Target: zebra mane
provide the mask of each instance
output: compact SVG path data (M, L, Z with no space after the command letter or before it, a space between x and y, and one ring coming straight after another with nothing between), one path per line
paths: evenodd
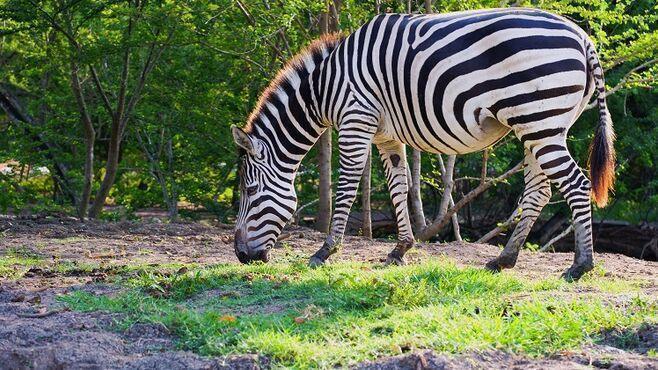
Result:
M282 69L277 74L267 87L262 93L254 109L248 118L246 126L242 129L247 133L251 133L253 129L253 124L264 108L285 81L291 80L293 76L297 75L308 74L314 69L343 41L346 36L338 32L334 33L325 34L313 41L288 61Z

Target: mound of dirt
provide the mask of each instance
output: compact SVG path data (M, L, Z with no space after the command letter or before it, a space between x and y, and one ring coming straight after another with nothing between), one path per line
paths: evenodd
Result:
M176 349L173 336L163 327L140 324L119 332L115 323L121 317L105 313L84 313L63 311L53 298L73 289L83 289L96 294L115 295L119 288L102 283L123 266L134 264L196 263L201 264L238 263L233 251L233 229L227 225L204 225L196 223L150 223L128 222L114 223L92 222L82 224L72 219L45 218L33 220L0 219L0 256L10 253L39 258L44 262L40 267L31 269L19 280L0 279L0 369L220 369L224 368L253 369L270 367L268 359L257 355L232 356L225 358L208 358ZM646 354L657 347L658 335L655 325L642 328L635 332L603 332L604 344L587 348L577 353L563 353L550 358L532 359L497 351L448 357L428 351L381 359L356 366L361 369L432 369L507 368L530 369L591 367L621 369L658 369L658 360ZM407 257L411 263L425 259L447 257L459 264L480 267L499 254L499 248L490 245L469 243L425 243L417 246ZM639 260L620 255L596 254L595 260L606 274L624 279L644 281L644 294L658 296L658 263ZM513 273L529 277L557 276L572 263L573 253L535 253L523 251ZM347 236L343 250L330 259L381 263L396 243L390 240L367 240L363 238ZM286 229L286 240L272 253L273 261L284 261L291 255L310 256L323 242L324 234L303 228ZM75 265L93 263L99 267L95 269L70 269L63 273L57 271L56 264L63 262Z
M627 330L611 330L604 333L604 343L609 346L636 353L643 354L647 354L651 351L658 351L658 324L653 323L644 325L638 328Z
M611 348L599 347L588 349L587 353L565 353L546 358L533 359L500 351L489 351L450 357L439 355L432 351L427 351L381 359L360 364L353 368L360 370L407 370L430 369L444 370L508 369L538 370L553 369L557 370L570 369L590 369L594 368L603 369L628 370L653 370L658 369L658 360L640 356Z
M19 297L34 297L36 293L6 289L0 293L0 368L5 369L196 369L257 369L268 366L267 358L254 355L231 356L223 358L207 358L188 352L176 350L173 337L164 327L150 324L135 324L124 332L114 331L115 323L120 317L111 314L70 312L55 308L52 302L55 291L39 292L42 302L52 303L47 307ZM105 294L107 290L101 287L97 293ZM85 287L85 289L95 292L93 288ZM35 313L40 307L43 313Z

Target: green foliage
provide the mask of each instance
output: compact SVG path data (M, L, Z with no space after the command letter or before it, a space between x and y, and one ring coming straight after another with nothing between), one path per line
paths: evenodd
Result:
M125 51L131 50L128 74L139 77L152 45L162 43L167 45L148 77L124 135L118 176L109 201L130 210L155 206L167 207L167 195L210 211L223 221L233 219L236 183L236 154L229 130L231 124L243 125L261 92L284 62L319 34L317 15L324 9L325 1L245 2L249 17L232 1L175 1L143 2L140 19L128 35L127 15L136 11L128 1L71 0L59 1L0 0L0 87L14 93L33 122L12 122L0 111L0 162L15 160L22 164L49 167L51 179L12 179L26 190L20 194L9 180L0 177L0 211L19 211L28 207L56 208L65 205L70 211L83 186L84 143L83 128L70 81L72 61L78 63L87 107L96 130L94 190L98 189L107 153L111 120L91 75L90 65L97 69L101 85L110 97L116 96ZM620 87L608 100L618 136L619 163L617 189L612 206L595 215L638 222L658 220L658 180L656 174L658 130L658 95L652 89L656 84L658 45L658 9L654 0L521 0L516 5L544 8L567 16L592 34L607 73L608 88ZM493 225L511 212L522 187L522 176L515 176L494 187L475 201L471 210ZM587 111L570 131L569 144L583 168L597 119L596 110ZM339 27L347 33L375 15L375 1L342 1ZM522 158L524 152L517 140L503 140L490 155L488 175L500 174ZM313 149L301 165L297 186L300 205L317 199L318 177ZM423 197L429 214L436 208L436 198L442 187L435 156L423 156ZM434 3L434 11L444 12L502 6L499 0L448 0ZM372 193L373 208L390 207L385 178L378 160L373 160ZM457 162L457 177L480 178L481 154L462 155ZM381 11L405 12L405 1L382 1ZM457 185L463 193L478 185L476 180L463 180ZM411 11L424 12L422 1L413 1ZM558 203L547 209L547 215L567 206ZM132 78L127 87L131 92L138 77ZM68 36L73 37L80 48L72 47ZM337 155L332 166L337 177Z
M291 263L247 266L225 265L185 270L178 273L163 273L158 270L146 270L125 281L129 289L112 297L76 292L59 298L71 308L84 311L100 310L127 314L123 327L137 321L163 324L177 337L180 348L211 355L253 352L270 356L276 366L301 368L345 366L369 359L421 348L432 348L440 352L460 353L472 350L499 349L533 355L538 355L573 349L597 339L603 329L626 328L655 320L656 302L638 293L636 298L619 303L589 296L582 291L611 292L621 286L626 293L637 289L633 283L599 275L588 275L584 282L569 284L556 279L536 280L519 279L507 274L494 275L482 270L458 267L449 261L427 262L412 266L377 269L368 264L342 263L319 269L310 269L295 260ZM612 304L623 306L610 310Z
M43 212L55 212L66 213L70 212L70 206L55 203L51 198L44 197L43 193L44 189L50 189L53 187L52 180L49 176L43 175L34 175L19 183L13 179L9 178L5 181L0 176L0 212L5 213L10 210L17 214L24 212L35 214Z
M539 250L540 248L540 246L538 244L529 242L526 242L524 246L524 248L530 251L535 252Z

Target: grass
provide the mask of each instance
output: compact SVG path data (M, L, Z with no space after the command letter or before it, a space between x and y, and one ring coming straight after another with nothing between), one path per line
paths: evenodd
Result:
M10 248L0 256L0 279L16 280L22 278L32 268L37 268L55 275L74 276L84 276L94 272L106 272L109 276L109 282L121 283L128 279L133 275L150 271L158 271L166 273L171 273L176 271L185 266L187 269L196 265L185 265L180 263L176 263L155 265L144 265L139 263L127 265L115 265L102 262L97 262L93 261L89 262L49 259L29 248Z
M337 263L321 269L310 269L300 262L248 266L226 265L183 268L179 270L137 269L121 281L127 289L112 298L78 291L59 299L73 309L83 311L105 311L125 313L125 327L135 322L161 323L176 336L179 347L207 355L224 355L240 353L261 353L271 357L275 365L298 368L343 366L382 356L396 355L418 348L429 348L446 353L459 353L472 350L499 349L536 356L574 348L597 339L602 330L613 328L627 328L656 320L657 303L640 294L636 282L619 281L606 277L604 272L589 275L583 282L568 284L556 279L529 280L509 274L492 274L476 268L461 268L444 259L405 267L376 268L369 264ZM634 298L618 302L604 300L605 293L629 292Z
M45 263L44 257L26 248L9 248L4 255L0 255L0 278L16 279L22 277L24 273L28 271L30 267L40 266Z

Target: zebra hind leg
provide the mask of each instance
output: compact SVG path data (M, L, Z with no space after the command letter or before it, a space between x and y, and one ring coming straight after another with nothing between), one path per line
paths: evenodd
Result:
M525 188L519 203L520 210L519 221L504 249L497 258L490 261L486 264L486 268L491 271L498 272L506 268L511 268L515 266L518 256L520 250L541 211L550 199L551 193L550 182L531 153L526 150L524 175L525 184Z
M568 151L564 136L560 135L553 140L545 140L529 147L544 173L562 194L571 210L575 233L575 255L573 265L563 273L562 277L569 281L577 280L593 268L593 248L590 194L591 186L590 180L586 177Z
M405 148L403 144L395 141L386 141L388 142L378 143L377 146L381 156L392 202L396 213L398 232L398 242L396 246L387 256L386 265L405 265L404 254L414 246L414 239L408 211L407 196L408 191L407 174L407 164Z

